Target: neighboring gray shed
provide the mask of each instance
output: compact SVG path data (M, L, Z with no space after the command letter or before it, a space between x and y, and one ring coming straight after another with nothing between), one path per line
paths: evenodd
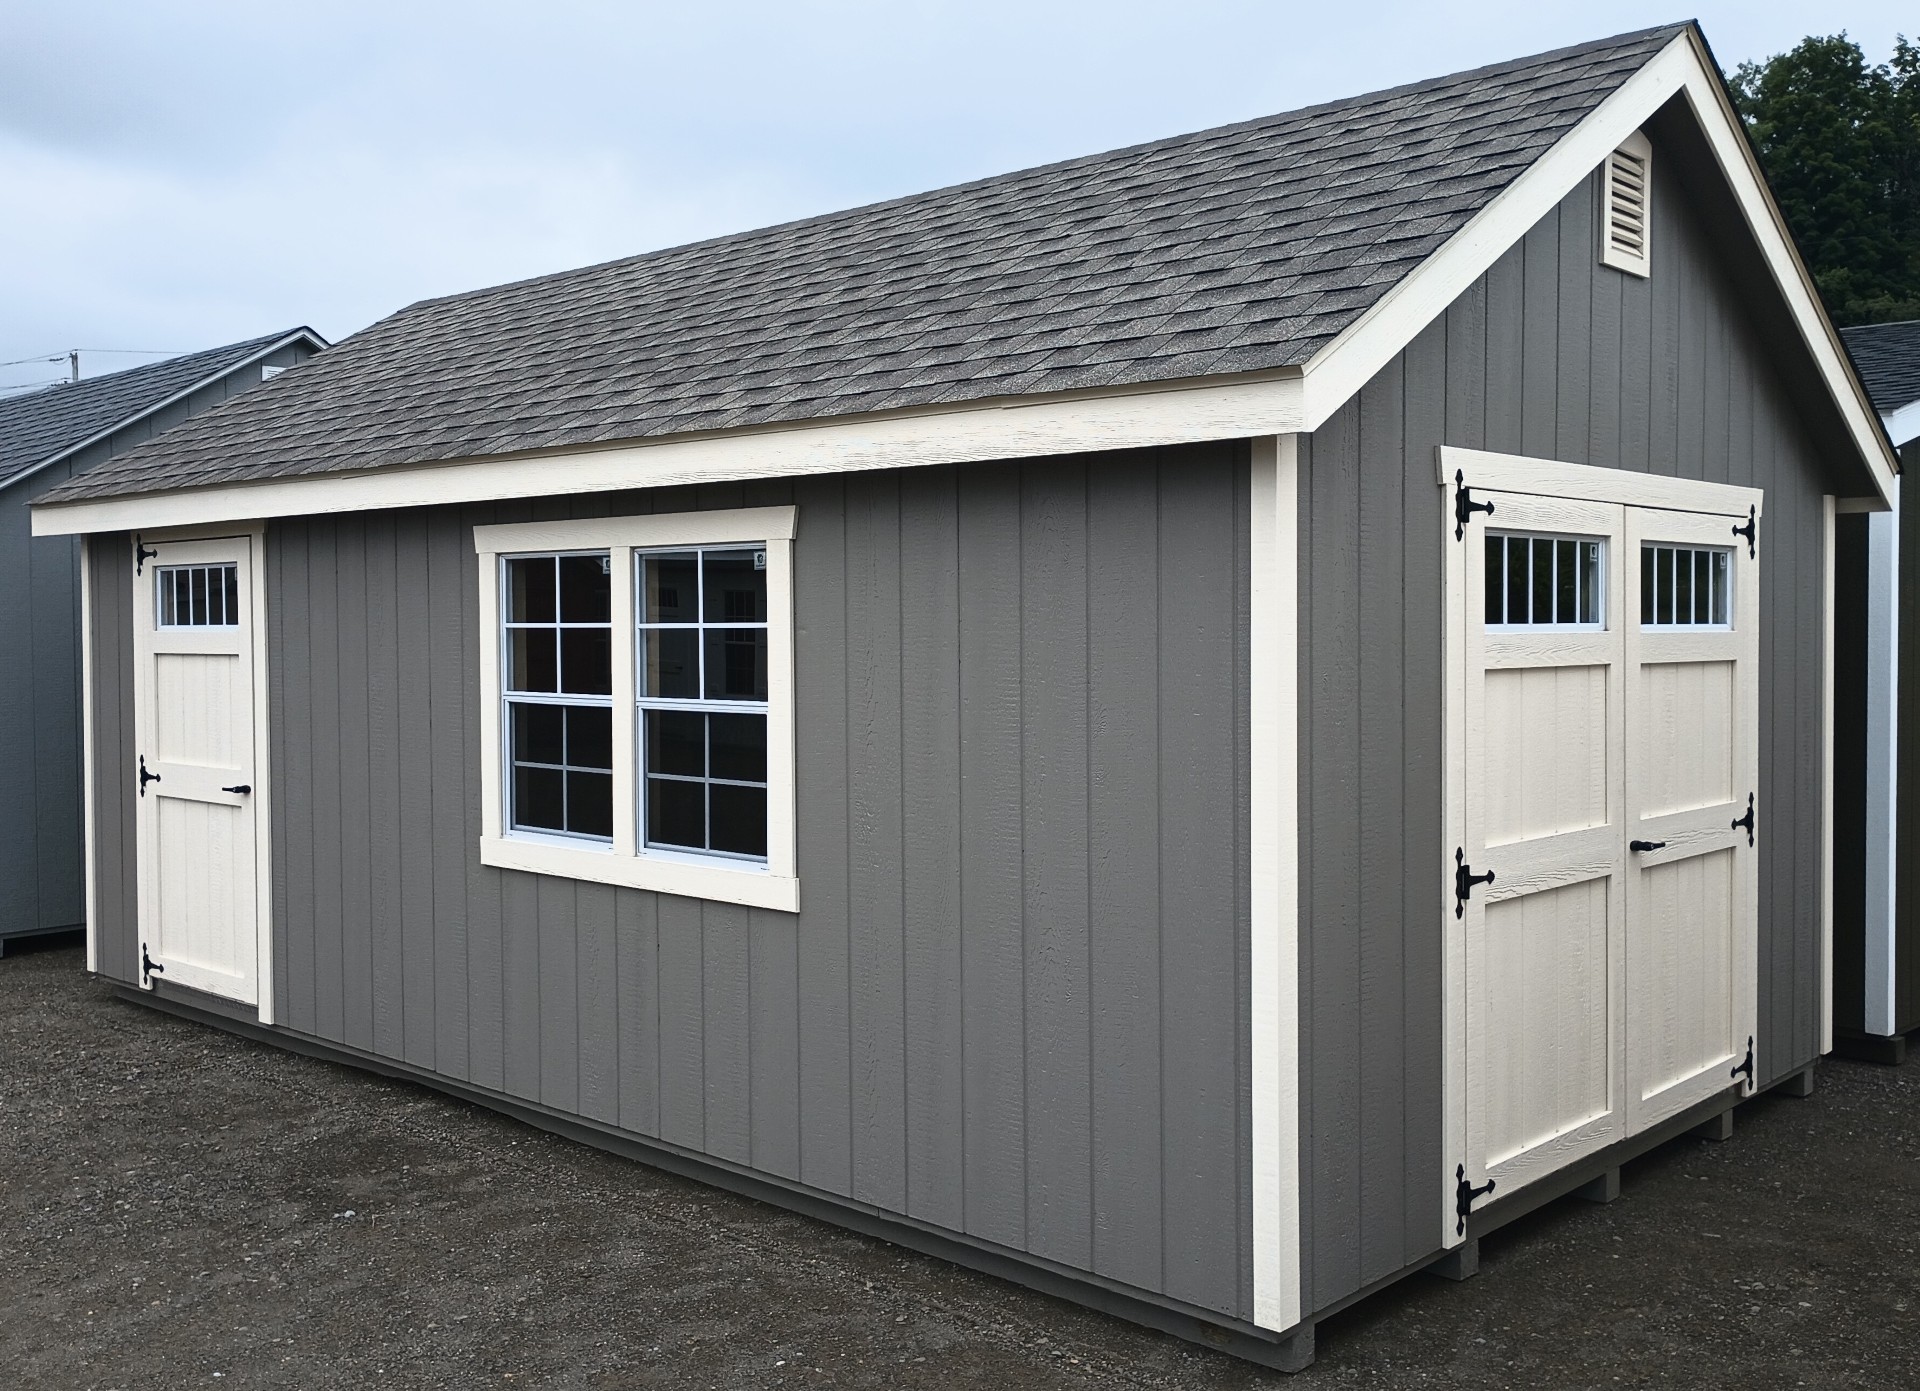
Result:
M60 488L35 509L40 532L87 537L95 911L89 963L135 1000L465 1096L549 1128L1288 1368L1306 1364L1317 1320L1420 1268L1470 1274L1480 1234L1573 1189L1605 1197L1623 1161L1782 1082L1803 1089L1827 1043L1831 537L1836 498L1884 508L1896 463L1779 220L1698 30L1682 25L809 221L408 307L299 374Z
M1838 526L1837 721L1836 758L1835 1006L1840 1048L1852 1055L1896 1064L1904 1059L1907 1035L1920 1028L1920 902L1900 885L1920 882L1920 818L1901 814L1899 790L1920 780L1920 738L1900 739L1900 729L1920 730L1920 531L1919 508L1840 517ZM1849 328L1843 337L1894 446L1908 466L1920 458L1920 320Z
M313 331L302 328L0 399L0 580L19 601L0 606L0 786L6 790L0 824L0 955L11 939L81 928L85 919L81 784L82 780L79 545L69 537L32 537L27 504L50 489L260 382L263 374L292 366L326 345Z

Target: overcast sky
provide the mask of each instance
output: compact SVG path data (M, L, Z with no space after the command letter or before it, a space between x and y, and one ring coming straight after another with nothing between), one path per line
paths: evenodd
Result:
M0 0L0 361L73 348L193 350L305 323L336 340L409 302L1292 108L1668 21L1670 5L1364 1L1333 6L1208 0L964 1L720 0L645 3L325 0L317 4ZM1723 66L1784 51L1807 33L1848 30L1877 62L1916 15L1909 0L1836 0L1818 5L1697 0L1694 7ZM0 368L0 385L45 380L64 368L35 363ZM85 376L150 359L83 353Z

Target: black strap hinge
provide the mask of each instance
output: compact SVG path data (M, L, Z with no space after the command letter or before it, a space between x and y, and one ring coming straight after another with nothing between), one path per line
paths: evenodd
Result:
M1474 1203L1480 1197L1492 1194L1497 1184L1492 1178L1477 1187L1468 1183L1463 1163L1456 1168L1456 1195L1457 1235L1464 1235L1467 1219Z
M1746 829L1750 848L1755 845L1755 799L1754 794L1750 792L1746 812L1743 816L1732 821L1731 829Z
M1464 529L1475 511L1493 514L1496 506L1491 502L1475 502L1471 500L1470 489L1464 482L1464 470L1457 470L1455 502L1456 540L1464 539Z
M1744 526L1736 525L1730 529L1735 536L1744 536L1748 543L1750 560L1757 556L1757 509L1750 505L1748 522Z
M146 944L142 943L141 950L141 970L144 985L152 976L165 974L164 966L153 961L149 955Z
M1456 918L1462 918L1473 888L1477 884L1492 884L1495 880L1495 873L1490 871L1477 875L1473 874L1470 866L1464 861L1464 848L1457 848L1454 887L1456 899Z
M1751 1091L1754 1087L1754 1038L1749 1035L1745 1056L1742 1062L1734 1065L1730 1071L1730 1076L1736 1078L1745 1077L1747 1089Z
M147 768L142 753L139 757L138 771L139 787L139 795L144 797L148 783L163 780L161 775L151 773Z
M142 572L145 559L157 556L158 552L152 548L145 547L140 537L136 534L135 541L136 575Z

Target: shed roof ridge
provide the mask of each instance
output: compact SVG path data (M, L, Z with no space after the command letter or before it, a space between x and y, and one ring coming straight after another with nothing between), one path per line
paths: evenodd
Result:
M856 221L882 211L996 186L1010 186L1023 180L1141 154L1158 149L1173 150L1203 139L1241 134L1275 122L1299 120L1443 88L1500 73L1518 73L1593 52L1607 51L1657 36L1675 37L1698 24L1690 19L1641 29L1367 92L1049 162L705 238L411 302L389 318L431 306L448 304L629 266L711 248L717 248L840 221Z

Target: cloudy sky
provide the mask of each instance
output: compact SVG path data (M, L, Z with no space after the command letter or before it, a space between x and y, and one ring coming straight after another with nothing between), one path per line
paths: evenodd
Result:
M0 361L81 349L194 350L306 322L336 340L412 300L587 263L1322 101L1670 20L1673 6L1375 0L1336 6L1222 0L890 0L682 0L667 2L331 0L309 6L221 0L0 0ZM1910 0L1830 0L1822 5L1693 0L1723 66L1780 52L1808 33L1847 30L1879 61L1901 27L1916 28ZM0 366L0 386L47 380L65 365ZM86 376L149 359L85 351Z

